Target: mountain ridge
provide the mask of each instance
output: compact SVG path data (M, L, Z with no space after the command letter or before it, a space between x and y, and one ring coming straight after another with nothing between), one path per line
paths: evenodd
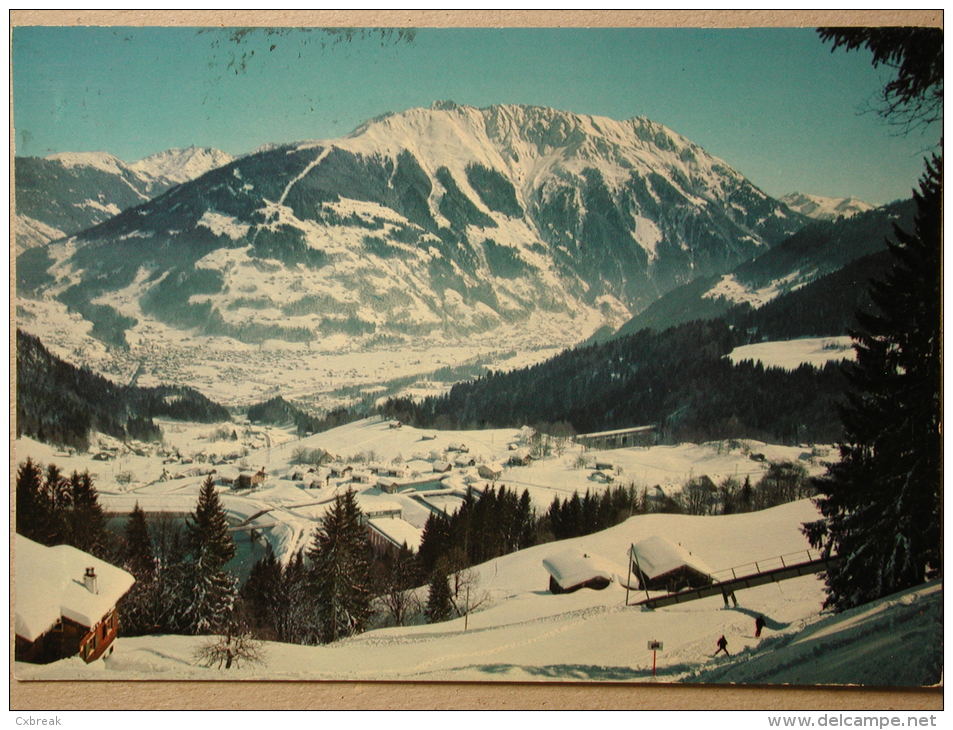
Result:
M24 264L35 274L20 281L24 293L56 298L74 308L112 307L116 323L156 319L170 326L253 342L265 337L313 341L344 333L371 343L396 338L458 339L555 316L559 320L542 339L563 328L577 341L606 323L618 325L672 287L703 274L724 272L803 226L805 219L763 193L730 166L664 126L638 117L625 122L531 106L497 105L480 109L445 102L371 119L341 139L279 145L231 161L45 249Z

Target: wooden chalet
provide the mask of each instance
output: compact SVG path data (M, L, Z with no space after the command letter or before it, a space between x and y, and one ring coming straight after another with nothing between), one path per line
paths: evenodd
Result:
M549 574L549 590L554 594L570 593L585 588L600 590L606 588L614 579L617 572L616 567L600 556L573 549L569 549L549 556L541 562Z
M633 545L630 551L632 572L643 590L662 590L673 592L688 588L698 588L712 583L711 575L713 571L702 561L694 556L679 544L674 544L662 537L652 536Z
M478 474L481 478L491 480L498 480L502 475L503 471L502 467L496 464L480 464L478 467Z
M14 558L15 660L37 663L47 663L78 654L87 663L94 661L110 650L119 628L117 603L131 588L135 581L130 573L71 546L63 545L48 547L16 534L13 546Z
M238 475L238 476L234 483L235 489L248 489L262 485L264 483L266 476L264 469L260 469L259 471L253 474L243 473Z

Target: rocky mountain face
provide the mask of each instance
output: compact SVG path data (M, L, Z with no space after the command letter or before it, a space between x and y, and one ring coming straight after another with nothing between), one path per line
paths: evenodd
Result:
M780 200L790 208L812 219L830 221L843 217L848 218L859 213L872 210L875 206L853 197L827 197L794 192L781 197Z
M701 276L720 275L778 243L805 224L804 217L764 194L735 170L669 129L643 118L619 121L534 107L496 106L483 109L441 103L371 120L343 139L282 145L231 161L67 239L22 254L17 262L20 295L56 298L103 328L133 331L145 321L253 342L271 338L312 342L343 333L367 345L418 338L445 342L505 328L527 330L545 320L558 330L584 336L601 325L618 326L670 289Z
M178 184L195 178L231 160L229 155L214 149L193 147L186 149L172 149L130 164L104 152L55 154L45 158L17 157L15 163L16 244L18 252L92 227L118 214L123 210L140 204Z

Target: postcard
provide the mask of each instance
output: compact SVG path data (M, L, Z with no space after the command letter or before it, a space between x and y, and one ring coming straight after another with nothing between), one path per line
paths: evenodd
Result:
M930 688L942 683L941 402L942 30L933 24L682 26L618 24L192 23L67 24L48 14L12 27L12 308L15 324L15 534L12 539L15 680L30 682L265 681L559 686L658 685Z

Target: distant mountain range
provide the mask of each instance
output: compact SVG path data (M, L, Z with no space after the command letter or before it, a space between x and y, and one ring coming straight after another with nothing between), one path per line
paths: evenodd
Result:
M643 118L620 121L528 106L469 107L442 103L370 120L343 139L278 145L201 172L225 159L213 151L166 153L129 166L107 155L81 166L79 156L17 160L17 194L21 213L72 236L22 254L17 264L20 296L54 297L90 318L116 342L140 323L156 320L176 328L256 342L268 337L312 341L343 333L371 345L396 339L456 340L502 329L531 329L544 320L566 336L583 336L600 326L617 327L671 289L702 276L720 275L775 245L804 226L808 219L763 193L730 166L666 127Z
M813 219L831 221L841 217L847 218L865 211L872 210L875 206L852 197L841 198L835 197L826 197L795 192L781 197L780 200L793 210Z
M15 161L16 248L18 252L85 230L166 191L173 186L194 178L231 161L231 156L217 149L191 147L165 151L130 164L106 152L60 153L43 158L18 156Z

